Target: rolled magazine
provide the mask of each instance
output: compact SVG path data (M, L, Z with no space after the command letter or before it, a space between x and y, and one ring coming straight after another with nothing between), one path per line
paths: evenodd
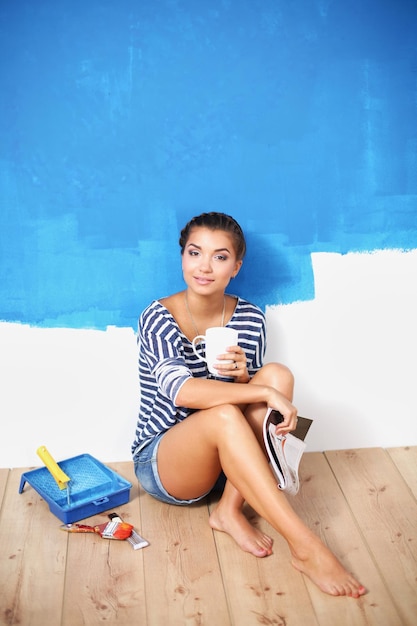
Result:
M298 471L301 458L306 448L304 440L311 425L313 420L299 416L296 429L291 433L284 435L277 435L275 431L278 424L283 421L283 416L279 411L269 408L264 418L263 431L265 445L269 458L271 467L277 479L279 488L289 494L294 495L298 493L299 489L299 478Z

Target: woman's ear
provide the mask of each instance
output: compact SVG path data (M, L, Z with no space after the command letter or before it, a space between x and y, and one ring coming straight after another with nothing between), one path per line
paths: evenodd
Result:
M242 266L243 262L242 260L238 261L237 261L233 272L231 278L235 278L239 272Z

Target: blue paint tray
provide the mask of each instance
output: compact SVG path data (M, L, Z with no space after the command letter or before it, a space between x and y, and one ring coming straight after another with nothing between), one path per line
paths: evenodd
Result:
M65 523L73 523L129 502L131 483L90 455L84 454L57 463L59 467L70 477L69 488L69 496L66 489L61 490L49 470L45 467L29 471L22 474L19 490L21 494L27 481L49 505L50 511Z

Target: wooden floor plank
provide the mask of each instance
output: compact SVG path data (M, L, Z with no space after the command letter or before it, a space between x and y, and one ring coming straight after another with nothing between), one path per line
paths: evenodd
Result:
M365 449L327 452L326 456L356 519L361 532L386 583L386 594L390 596L397 609L400 618L398 622L404 626L414 626L416 622L417 608L416 582L417 578L417 504L410 491L394 466L384 449ZM369 599L377 603L384 600L372 587Z
M129 543L104 539L96 535L69 534L69 539L62 626L78 626L103 623L121 626L130 626L134 624L146 624L146 615L144 595L143 550L133 550ZM125 521L131 523L140 531L139 487L133 472L133 463L107 464L132 483L129 502L113 510ZM107 522L109 511L82 521L91 525Z
M150 541L150 546L144 550L144 559L146 594L147 624L154 626L216 624L227 626L229 622L229 615L213 534L208 524L208 509L206 501L186 507L168 505L158 502L147 494L143 494L141 503L143 535Z
M347 626L356 625L399 626L399 616L395 606L387 593L386 588L348 507L344 496L323 454L319 453L306 453L302 458L300 470L301 486L300 492L291 501L298 514L308 525L338 557L346 568L353 573L365 586L372 588L372 592L358 599L333 597L323 593L307 579L307 585L310 592L317 619L321 626Z
M417 500L417 446L411 447L399 447L386 449L388 453L403 477L414 496Z
M4 469L0 469L0 509L1 511L1 506L6 488L7 481L9 476L9 469L3 468Z
M65 563L67 544L67 538L59 529L59 521L50 513L48 505L28 483L22 494L18 493L22 469L15 469L10 471L2 508L0 542L0 572L1 606L0 624L9 626L28 624L32 626L59 625L61 621L61 616L65 571Z
M252 523L263 532L271 536L274 541L272 556L265 558L257 558L241 550L230 536L219 532L215 534L225 587L231 614L231 623L237 626L256 626L263 624L294 626L298 624L306 624L313 626L317 624L310 598L302 577L291 565L288 546L281 536L266 522L247 506L244 511ZM217 503L213 498L210 509Z

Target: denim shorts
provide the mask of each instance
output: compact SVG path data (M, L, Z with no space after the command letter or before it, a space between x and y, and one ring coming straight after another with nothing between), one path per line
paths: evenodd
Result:
M163 486L158 473L157 457L157 453L160 442L165 433L161 433L151 440L134 458L134 466L136 476L140 484L145 491L156 499L165 503L185 506L197 502L201 500L214 490L222 490L225 482L225 476L221 474L216 484L212 489L198 497L193 499L185 500L178 499L170 495Z

